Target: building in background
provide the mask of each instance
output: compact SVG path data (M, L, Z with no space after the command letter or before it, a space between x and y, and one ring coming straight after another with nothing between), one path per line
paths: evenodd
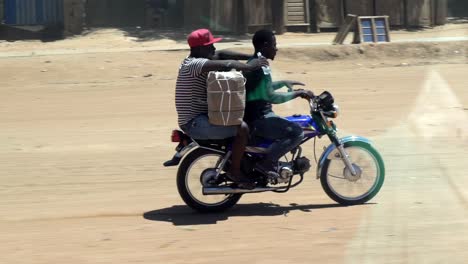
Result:
M468 1L464 0L448 0L448 16L450 17L461 18L465 20L468 20Z
M184 0L184 28L190 29L201 27L208 27L216 31L236 33L252 32L259 28L271 28L280 33L288 31L298 31L307 32L314 31L319 32L325 29L336 29L341 26L347 14L353 14L361 16L389 15L391 27L425 27L445 24L447 13L447 0L221 0Z
M0 0L2 24L0 26L0 39L7 39L11 40L20 39L57 39L63 37L64 21L64 11L63 0Z
M311 0L311 23L318 33L324 29L334 29L340 26L343 22L347 14L354 14L360 16L376 16L385 15L389 16L389 22L391 27L424 27L446 24L447 8L447 0Z
M67 35L74 34L80 34L85 27L135 27L174 30L190 30L203 27L210 28L213 32L240 34L254 31L260 28L268 28L280 33L289 31L316 32L329 29L336 30L343 22L346 14L353 14L365 16L380 15L389 15L391 27L415 27L440 25L445 23L448 10L453 13L463 14L459 7L467 6L466 0L0 0L0 20L2 24L11 27L38 26L61 30Z
M3 12L2 11L3 23L9 25L20 25L24 26L41 25L50 25L63 24L63 0L2 0Z

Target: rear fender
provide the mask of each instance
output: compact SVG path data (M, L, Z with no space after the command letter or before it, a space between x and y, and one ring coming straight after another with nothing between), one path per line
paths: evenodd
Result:
M182 160L184 156L195 149L199 147L199 145L195 142L191 142L191 143L185 146L181 146L179 143L179 145L176 149L176 153L174 155L171 160L166 161L163 165L166 167L175 166L179 165L180 161Z
M196 149L201 148L205 149L224 154L225 152L218 149L201 146L197 143L197 142L193 141L191 143L186 146L181 148L181 149L178 148L172 159L167 161L163 164L166 167L175 166L179 165L179 164L184 157L185 156Z
M341 156L335 145L332 142L326 149L322 154L318 162L317 170L317 174L316 178L319 179L326 160L329 159L341 159ZM357 136L349 136L340 139L340 144L344 144L348 142L354 142L352 141L362 142L369 145L373 145L372 144L370 140L363 137Z

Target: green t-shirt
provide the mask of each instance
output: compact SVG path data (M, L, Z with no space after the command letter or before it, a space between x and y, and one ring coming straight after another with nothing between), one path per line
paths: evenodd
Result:
M294 99L294 92L276 92L276 90L285 86L283 82L272 82L271 72L266 74L262 69L244 74L244 75L247 80L246 85L246 100L245 121L250 122L263 116L272 111L272 104L280 104ZM247 63L251 62L256 57L252 57Z

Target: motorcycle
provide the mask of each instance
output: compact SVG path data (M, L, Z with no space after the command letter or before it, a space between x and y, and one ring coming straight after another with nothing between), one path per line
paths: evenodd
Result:
M336 118L339 114L339 107L334 103L334 99L331 93L326 91L309 100L310 110L310 115L293 115L285 118L303 127L304 138L299 146L294 149L278 162L278 176L265 175L261 171L256 169L256 163L262 160L271 142L264 140L246 148L244 157L241 164L242 171L255 181L255 188L250 190L237 187L236 183L229 179L225 172L229 170L231 151L231 140L195 140L178 130L172 131L172 142L179 143L176 149L176 153L171 160L165 162L163 166L176 166L180 164L177 174L177 186L180 196L189 207L201 212L217 212L225 210L235 205L244 194L270 191L284 193L297 186L303 181L304 175L311 167L310 160L302 155L302 145L314 138L314 150L316 139L326 135L332 143L325 149L317 162L316 178L320 180L322 188L329 197L341 205L354 205L366 203L378 194L383 184L385 176L384 161L379 153L368 139L357 136L338 138L336 126L332 119Z

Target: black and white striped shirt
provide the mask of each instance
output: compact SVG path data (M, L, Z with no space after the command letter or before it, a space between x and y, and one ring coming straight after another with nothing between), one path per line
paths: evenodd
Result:
M205 114L208 112L207 99L207 77L208 73L203 73L202 70L203 65L208 61L208 59L200 58L187 57L180 66L176 85L175 99L178 116L178 122L179 126L184 125L197 116L201 114Z

